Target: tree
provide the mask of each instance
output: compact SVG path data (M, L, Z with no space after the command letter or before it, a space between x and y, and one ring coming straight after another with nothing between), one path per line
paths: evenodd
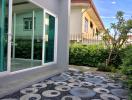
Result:
M117 22L116 23L112 23L110 29L106 29L106 30L102 37L104 42L105 42L105 44L109 51L109 55L107 59L106 60L106 66L112 65L110 64L118 57L119 53L119 51L122 47L127 41L128 37L128 33L132 33L132 18L131 18L127 20L124 18L124 12L120 11L118 11L116 15Z

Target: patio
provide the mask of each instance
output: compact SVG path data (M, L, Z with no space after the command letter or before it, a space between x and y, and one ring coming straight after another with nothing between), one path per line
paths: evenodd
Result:
M101 72L91 71L87 71L83 72L78 69L72 68L70 68L69 71L65 71L64 73L58 74L49 78L45 79L43 79L37 83L33 84L14 93L6 96L5 97L0 99L1 100L127 100L127 96L128 92L119 81L114 80L110 78L109 77L107 74Z

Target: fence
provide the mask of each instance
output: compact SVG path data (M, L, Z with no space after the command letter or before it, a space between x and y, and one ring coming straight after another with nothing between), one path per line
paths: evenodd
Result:
M70 42L76 42L88 45L93 44L98 44L103 43L101 36L97 36L97 35L92 36L87 34L88 35L80 34L70 34Z

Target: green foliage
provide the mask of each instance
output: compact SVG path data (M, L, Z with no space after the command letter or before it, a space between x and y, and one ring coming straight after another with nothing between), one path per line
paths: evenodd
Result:
M98 66L98 71L110 72L111 71L110 67L106 67L106 64L104 63L99 63Z
M119 65L123 64L122 63L120 55L117 55L116 59L113 52L113 55L112 53L113 61L112 63L111 61L111 66L107 67L106 69L105 66L105 61L108 57L108 49L105 49L103 45L85 45L74 43L70 45L69 58L70 65L71 64L84 66L99 67L99 70L106 71L112 71L110 70L115 68L112 68L115 67L116 69ZM110 67L112 66L114 67Z
M126 85L129 89L129 93L130 91L129 96L129 100L132 100L132 45L128 46L125 48L121 50L125 53L122 55L122 59L123 63L121 69L122 73L125 75L126 75L127 78L124 80L123 80Z
M31 41L29 40L16 40L15 53L15 57L18 58L23 58L27 59L31 58Z
M15 53L15 57L17 58L21 58L30 59L31 57L31 40L19 39L20 40L16 40ZM35 50L34 55L34 59L36 59L41 60L42 58L42 43L37 43L35 39L34 48L34 52Z
M115 67L111 66L106 66L106 64L104 63L99 63L98 66L98 71L110 72L114 72L115 73L117 71Z
M130 92L129 95L128 100L132 100L132 92Z
M105 62L104 61L108 56L108 54L107 49L104 49L103 45L87 45L75 44L71 44L70 46L70 50L69 57L70 55L69 60L70 64L78 65L91 66L97 67L99 63Z
M120 51L122 50L115 51L117 50L114 50L111 55L111 59L109 63L109 66L112 66L116 68L120 68L118 67L122 64L122 60L121 56L123 52Z
M123 66L129 67L132 66L132 45L128 46L127 47L123 49L124 53L122 56L123 62Z
M131 18L127 20L124 17L124 12L120 11L118 11L116 15L117 22L116 23L112 23L111 26L111 28L106 30L103 35L102 38L105 43L106 46L109 50L109 55L106 61L106 65L109 66L111 66L111 63L114 63L115 65L115 66L119 65L118 63L117 65L117 61L115 64L114 60L115 62L115 59L119 58L120 52L120 48L121 50L123 46L127 41L128 37L128 33L131 33L132 29L132 20ZM119 61L120 63L120 58Z
M126 67L122 66L122 73L126 75L132 75L132 66L128 67Z

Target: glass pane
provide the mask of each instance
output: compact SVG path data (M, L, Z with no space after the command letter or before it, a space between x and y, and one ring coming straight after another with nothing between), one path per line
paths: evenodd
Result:
M7 13L9 13L5 10L7 10L6 5L6 0L0 0L0 72L6 71L7 69L7 28L8 24L7 26L8 21L7 18Z
M14 71L25 69L33 67L40 66L42 65L42 47L43 25L43 9L27 1L24 4L22 0L14 0L13 5L13 31L12 46L12 63L11 70Z
M52 16L47 13L46 12L45 23L45 39L46 37L45 46L45 63L49 62L53 62L54 60L54 43L55 29L55 17Z
M43 40L42 36L43 38L43 10L37 10L35 11L35 15L34 24L35 22L34 27L35 30L34 35L34 62L37 62L34 64L38 65L41 65L42 63L42 52Z

